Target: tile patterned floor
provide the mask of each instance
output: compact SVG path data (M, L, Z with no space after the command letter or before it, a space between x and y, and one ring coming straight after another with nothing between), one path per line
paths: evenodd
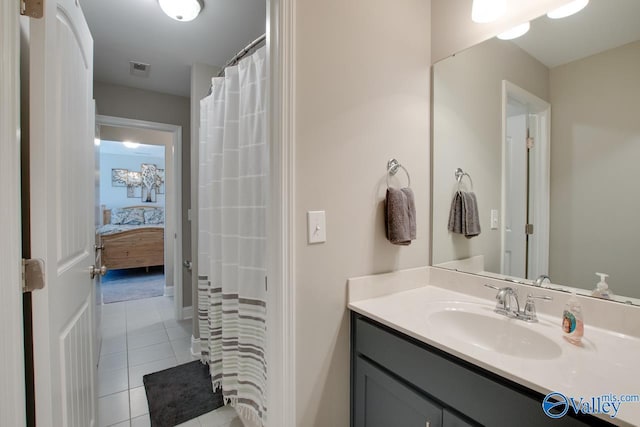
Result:
M153 298L107 304L103 306L103 313L101 326L103 339L98 369L99 427L150 427L146 395L142 381L143 375L165 369L194 360L190 352L191 320L176 321L174 315L173 298L168 297ZM223 407L180 425L180 427L239 427L243 426L233 409L229 407Z

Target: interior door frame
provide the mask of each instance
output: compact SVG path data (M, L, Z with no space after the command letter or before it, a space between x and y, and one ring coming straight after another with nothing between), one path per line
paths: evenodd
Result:
M534 233L536 237L534 244L530 248L528 262L533 254L535 262L535 270L543 274L548 274L549 255L550 205L550 154L551 132L551 105L547 102L514 84L506 80L502 80L502 132L501 137L502 141L501 180L501 254L504 250L506 237L504 227L506 215L505 209L506 205L506 159L507 129L506 122L508 98L513 98L524 104L532 105L541 119L539 124L541 137L535 142L536 148L534 153L536 168L533 172L539 181L531 183L530 192L534 193L535 206L530 210L533 214ZM501 255L500 260L501 271L504 271L504 259Z
M0 198L4 201L0 207L0 233L2 237L0 245L0 270L2 274L0 281L0 299L2 306L0 313L0 346L3 350L0 354L0 376L4 385L0 389L0 425L21 427L26 424L25 380L23 326L23 307L21 285L21 234L20 127L20 50L19 1L1 1L0 7L0 180L3 184L0 188Z
M182 242L183 238L182 233L182 205L183 201L182 190L182 127L177 125L103 115L96 115L96 125L102 125L115 127L132 128L168 132L172 134L172 146L170 147L173 153L173 185L175 196L171 199L167 197L166 202L165 209L170 209L174 212L175 223L172 231L175 235L173 257L174 268L173 289L175 316L177 320L182 320L190 314L183 307L182 256ZM165 239L170 236L166 229L165 231ZM174 206L167 206L171 203Z
M269 99L268 118L268 141L270 157L270 172L268 222L268 273L267 312L267 362L269 373L267 381L268 427L295 427L297 418L296 375L295 274L295 116L295 54L296 50L295 35L295 0L267 0L267 54L269 65L268 95Z

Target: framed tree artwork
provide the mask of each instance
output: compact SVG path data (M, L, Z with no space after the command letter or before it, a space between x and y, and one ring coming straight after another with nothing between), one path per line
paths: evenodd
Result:
M123 187L127 186L127 182L128 172L130 172L126 169L121 169L116 168L112 169L111 179L112 185L114 187Z

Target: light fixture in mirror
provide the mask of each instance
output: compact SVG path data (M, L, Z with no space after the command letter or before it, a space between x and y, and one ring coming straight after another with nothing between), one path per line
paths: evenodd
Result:
M123 144L126 148L131 149L135 149L139 147L140 145L140 143L128 141L124 141Z
M197 17L200 13L202 8L202 5L199 0L158 0L161 8L166 15L175 20L185 22L191 21Z
M637 161L640 157L640 123L637 119L637 101L640 97L640 0L591 0L587 8L570 20L551 20L546 15L530 22L530 32L514 40L506 41L493 38L437 63L433 68L432 245L432 265L486 276L509 279L531 284L540 276L550 276L552 284L544 283L544 287L577 289L580 294L591 295L598 281L596 271L609 274L608 285L618 301L640 303L635 257L640 251L640 228L636 227L640 200L637 196ZM458 184L452 173L458 167L472 175L474 188L462 188L475 193L481 233L472 239L448 230L448 219Z
M575 0L573 1L546 14L550 19L559 19L567 17L579 12L587 6L590 0Z
M477 23L489 23L494 21L501 17L506 12L506 0L473 0L472 9L472 20Z
M528 32L530 28L530 21L525 23L521 24L512 28L511 29L497 35L497 38L503 40L511 40L522 36Z

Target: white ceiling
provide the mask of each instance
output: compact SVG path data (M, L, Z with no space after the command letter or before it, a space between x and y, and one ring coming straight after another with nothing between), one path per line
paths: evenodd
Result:
M543 16L531 22L531 29L527 34L512 41L516 44L550 68L564 64L635 41L640 40L640 0L591 0L587 7L578 13L564 19L554 20Z
M156 0L80 0L83 10L94 40L94 77L96 81L106 82L176 95L189 96L190 88L190 69L192 63L198 62L221 67L245 46L265 32L266 24L266 0L204 0L204 7L199 17L190 22L178 22L165 15L161 10ZM129 60L151 64L149 78L136 77L129 74Z
M155 157L164 158L165 147L161 145L157 145L141 144L137 147L133 149L132 148L128 148L121 142L117 141L101 140L100 143L100 154L112 154L130 156L134 156Z

